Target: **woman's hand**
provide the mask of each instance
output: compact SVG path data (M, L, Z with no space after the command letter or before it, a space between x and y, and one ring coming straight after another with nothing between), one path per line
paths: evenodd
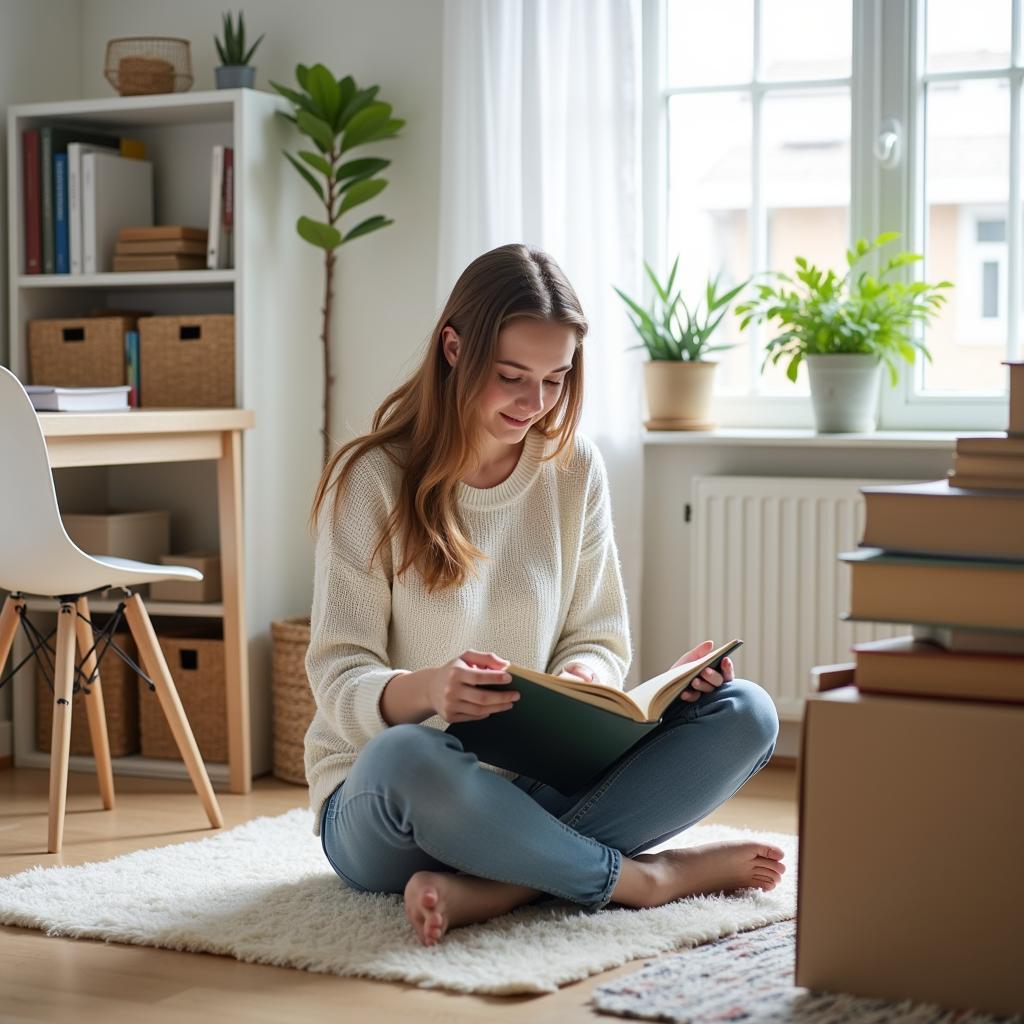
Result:
M564 678L574 680L579 680L600 685L598 680L590 669L580 662L570 662L565 665L563 671L559 674L559 678Z
M510 710L519 697L516 691L495 693L489 687L506 685L512 678L505 670L510 663L492 653L468 650L443 666L428 670L427 693L432 709L449 723L480 720L498 712Z
M711 692L725 683L734 679L734 668L731 659L727 657L722 659L720 666L721 672L707 666L680 695L680 699L689 702L698 701L702 692ZM708 639L683 655L674 663L672 667L703 658L714 649L714 642Z

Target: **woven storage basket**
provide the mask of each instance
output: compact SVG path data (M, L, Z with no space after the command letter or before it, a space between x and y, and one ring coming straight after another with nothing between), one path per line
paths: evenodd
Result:
M304 664L310 637L310 620L297 618L272 622L273 656L272 682L273 726L273 775L279 779L302 785L307 785L304 763L304 737L315 713L316 707Z
M87 317L76 319L40 319L28 321L28 338L30 383L67 387L84 386L113 386L126 384L125 353L125 333L134 327L135 321L127 317Z
M230 408L235 406L235 361L234 316L218 314L186 317L143 317L138 322L140 345L140 395L144 407L215 408Z
M124 37L107 41L103 76L122 96L156 94L187 90L193 82L189 40L172 37Z
M111 757L120 757L139 751L138 695L136 674L112 650L108 650L100 663L100 678ZM36 663L37 729L36 747L39 751L50 752L51 746L54 696L43 670ZM72 705L71 754L91 756L93 752L88 722L84 693L80 690L73 697ZM138 660L135 648L129 634L114 635L114 641L134 660Z
M224 640L212 635L180 636L161 632L158 639L203 760L209 763L226 763L228 759L226 693L224 663ZM181 757L157 696L139 679L139 712L141 751L145 757L175 759Z

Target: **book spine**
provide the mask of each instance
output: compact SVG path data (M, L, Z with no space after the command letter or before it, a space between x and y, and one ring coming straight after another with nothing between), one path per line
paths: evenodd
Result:
M53 139L52 128L45 126L40 129L40 184L41 206L42 261L43 273L50 274L55 273L55 236L53 174Z
M82 156L82 185L81 189L82 223L82 261L83 273L96 273L96 231L95 188L95 162L90 153Z
M125 334L125 350L126 382L131 388L128 398L129 407L139 407L141 403L140 386L139 341L139 335L137 330L128 330Z
M222 186L223 162L224 146L213 146L211 168L210 197L208 232L207 269L218 269L220 254L220 232L221 222L220 205Z
M121 156L134 159L144 159L146 155L146 148L143 141L122 137L119 141L119 152Z
M224 267L229 268L234 266L233 251L233 227L234 193L233 153L232 147L226 147L224 153L222 207L222 227L223 235L222 242L223 258L222 262Z
M67 155L59 153L54 155L54 199L55 233L55 273L67 275L70 271L70 257L68 227Z
M40 274L42 270L41 219L40 194L40 140L38 130L33 129L22 132L22 164L23 182L25 274Z

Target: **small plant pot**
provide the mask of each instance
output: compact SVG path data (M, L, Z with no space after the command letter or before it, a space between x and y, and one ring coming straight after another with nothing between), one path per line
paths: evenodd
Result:
M215 81L218 89L253 88L255 80L256 68L248 65L223 65L215 68Z
M870 354L828 354L806 356L816 431L820 433L867 433L875 430L879 395L881 365L877 357Z
M649 430L706 430L714 427L709 419L716 362L653 360L644 364L645 386L648 414L645 425Z

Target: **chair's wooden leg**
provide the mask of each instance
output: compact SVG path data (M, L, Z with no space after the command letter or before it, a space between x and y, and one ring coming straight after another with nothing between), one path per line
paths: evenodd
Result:
M114 784L104 702L100 676L98 673L84 698L99 787L104 809L112 809L114 805ZM96 666L96 652L86 655L94 646L94 638L90 623L88 599L83 596L78 599L75 624L79 650L83 658L82 670L88 678Z
M19 608L24 605L24 599L8 595L0 611L0 675L1 677L16 633L19 620Z
M49 853L60 853L62 846L72 718L72 705L75 653L75 603L66 602L61 604L58 614L54 688L54 707L51 740L48 847Z
M155 684L157 695L194 787L202 802L212 827L223 828L223 818L197 745L148 614L138 594L134 594L126 603L125 610L128 623L139 652L143 666Z

